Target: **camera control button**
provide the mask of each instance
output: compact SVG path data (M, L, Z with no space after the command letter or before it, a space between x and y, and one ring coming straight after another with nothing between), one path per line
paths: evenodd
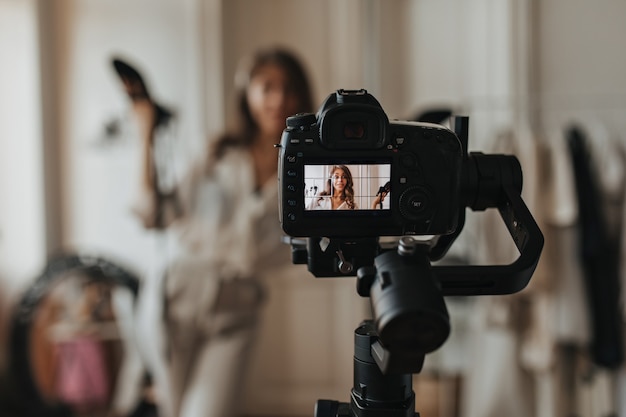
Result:
M289 163L296 163L297 161L297 156L295 155L287 155L286 157L286 161Z
M427 217L431 210L432 199L429 192L425 189L420 187L416 187L406 190L400 197L400 211L403 216L408 219L413 220L423 219L423 218Z
M313 125L317 122L316 114L311 113L300 113L293 116L288 117L286 120L286 126L294 128L298 128L302 130L308 130Z
M292 192L290 193L295 193L297 190L297 186L293 184L288 184L286 187L287 191Z
M288 199L287 201L287 205L291 207L295 207L297 204L296 200L292 199Z
M287 176L291 178L293 178L297 177L297 171L295 170L289 169L291 170L287 170Z
M413 154L411 153L407 153L400 156L400 164L405 168L409 170L414 171L419 169L419 165L417 157Z
M286 217L287 220L292 221L296 221L297 219L297 218L296 214L292 212L288 212L285 217Z

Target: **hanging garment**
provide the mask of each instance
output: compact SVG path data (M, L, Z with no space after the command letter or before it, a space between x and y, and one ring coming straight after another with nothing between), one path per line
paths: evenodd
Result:
M520 363L521 350L525 348L525 341L520 329L531 325L525 319L530 308L528 300L530 294L543 290L550 285L546 279L536 279L537 271L529 283L529 287L520 293L509 296L477 297L475 310L471 324L473 339L467 346L473 351L472 364L465 372L463 415L467 417L493 417L505 415L511 417L536 416L534 398L535 394L533 374L529 373ZM542 200L537 196L546 180L540 169L540 150L537 139L529 131L517 133L504 132L495 137L493 145L487 148L487 152L513 154L518 158L522 167L524 179L523 198L540 227L542 223L541 214L538 205ZM476 217L473 257L481 264L508 264L514 261L519 254L497 210L488 210ZM541 357L535 357L536 365L542 367L552 359L549 352ZM542 336L546 333L541 330L535 340L543 346L552 342Z
M585 278L592 323L591 355L596 364L613 369L618 367L623 362L623 350L621 310L619 304L620 287L619 278L619 243L610 238L605 217L605 212L601 206L602 199L597 180L591 164L585 136L581 129L572 125L567 131L567 139L574 168L580 218L580 255Z

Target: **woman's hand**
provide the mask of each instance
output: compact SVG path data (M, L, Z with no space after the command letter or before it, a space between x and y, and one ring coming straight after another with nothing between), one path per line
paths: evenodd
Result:
M388 193L387 191L383 191L383 192L378 193L372 203L372 209L376 209L380 208L377 206L382 206L382 204L385 198Z

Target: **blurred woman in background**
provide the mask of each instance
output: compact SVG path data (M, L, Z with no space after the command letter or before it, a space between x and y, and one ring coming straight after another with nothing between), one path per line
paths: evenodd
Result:
M282 232L278 219L277 151L272 146L279 142L287 117L300 112L311 112L313 108L309 81L303 66L291 52L278 48L259 51L243 63L236 75L238 118L236 126L216 139L207 156L192 166L187 175L177 183L174 191L175 199L158 199L157 181L152 177L158 173L154 166L152 136L156 113L154 107L139 106L136 114L144 128L144 153L141 183L141 197L134 210L146 227L158 227L157 213L172 213L175 218L168 227L179 239L181 251L167 269L164 285L164 325L167 354L168 381L163 381L161 390L169 398L163 398L163 414L185 417L197 416L222 417L238 415L245 372L259 321L264 294L263 280L281 274L294 274L289 248L281 242Z

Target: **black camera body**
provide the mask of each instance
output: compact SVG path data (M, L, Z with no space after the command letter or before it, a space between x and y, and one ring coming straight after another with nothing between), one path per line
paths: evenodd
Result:
M464 153L457 135L443 126L425 123L389 120L378 101L364 90L339 90L326 99L316 114L299 114L289 118L281 139L279 158L279 213L283 230L292 237L367 237L413 235L446 235L456 231L459 216L461 177ZM337 195L343 193L343 200L332 201L333 194Z

